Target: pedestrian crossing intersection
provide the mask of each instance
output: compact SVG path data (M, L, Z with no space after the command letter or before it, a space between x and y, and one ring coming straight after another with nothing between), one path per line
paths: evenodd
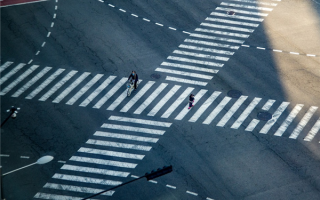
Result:
M27 66L22 63L14 66L12 62L7 62L0 66L0 71L4 74L0 79L0 84L2 88L0 92L0 96L9 95L14 98L37 99L40 101L49 101L69 105L114 111L124 113L132 113L138 116L143 115L159 119L183 120L192 123L201 123L204 125L214 125L218 127L226 127L264 134L269 134L296 139L300 136L306 141L312 141L320 130L320 119L317 113L319 107L315 106L307 107L302 104L292 105L288 102L281 102L271 99L264 99L257 97L251 97L242 95L238 98L232 98L219 91L210 91L206 89L199 89L196 87L189 87L184 84L174 85L170 82L158 83L154 81L140 80L140 84L138 90L134 92L131 97L127 97L127 90L126 86L127 78L119 78L115 76L106 76L102 74L92 74L88 72L80 73L74 70L68 71L64 69L53 69L49 67L42 68L37 65ZM266 122L256 119L258 111L264 111L272 114L272 118ZM195 106L190 110L187 109L188 99L190 93L195 94Z
M211 80L214 76L224 65L237 50L243 45L245 41L263 21L275 7L280 0L265 0L265 2L250 0L229 0L231 1L221 3L210 16L205 19L206 21L200 24L201 27L197 28L184 40L183 44L179 45L177 50L174 50L171 55L167 57L167 60L162 63L160 67L156 68L155 71L162 73L166 75L166 80L169 81L194 85L206 86L209 80Z
M105 190L105 188L119 185L128 177L130 173L146 155L146 154L165 132L165 130L171 126L171 123L161 121L145 120L140 119L115 116L110 116L107 123L102 124L100 130L95 132L92 137L88 139L86 143L64 164L58 172L53 175L49 182L44 185L41 191L37 193L33 198L37 199L79 200ZM115 191L109 191L94 199L103 199L107 196L112 196Z

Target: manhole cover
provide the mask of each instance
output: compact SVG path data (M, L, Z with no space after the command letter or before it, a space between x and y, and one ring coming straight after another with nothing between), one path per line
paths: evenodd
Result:
M257 115L257 117L258 119L263 121L267 121L271 119L272 119L272 115L270 113L266 112L259 112Z
M234 98L238 98L243 94L239 91L235 90L231 90L226 94L230 97Z
M159 79L161 76L160 74L151 74L151 78L155 79Z
M235 12L233 11L228 11L227 14L230 15L235 15Z

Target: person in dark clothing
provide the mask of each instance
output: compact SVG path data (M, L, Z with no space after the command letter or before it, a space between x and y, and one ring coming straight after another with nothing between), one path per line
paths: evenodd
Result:
M194 95L192 94L190 94L189 99L189 105L188 109L189 109L195 105L193 105L194 99Z
M132 72L128 78L128 82L131 78L132 80L133 82L134 80L134 88L137 89L138 76L136 72L134 71L132 71Z

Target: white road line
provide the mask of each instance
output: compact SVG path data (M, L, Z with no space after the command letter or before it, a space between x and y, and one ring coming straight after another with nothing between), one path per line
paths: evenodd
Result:
M46 100L53 94L63 85L72 77L78 72L74 70L73 70L70 72L62 79L56 84L46 93L38 100L40 101L44 101Z
M254 129L260 121L261 120L253 119L250 123L246 128L245 131L253 131Z
M282 136L285 131L292 122L296 116L300 111L304 105L302 104L297 104L291 112L275 133L274 135L277 136Z
M207 17L206 20L211 21L224 23L229 24L233 24L240 25L244 26L257 27L260 25L258 24L243 22L235 21L231 20L227 20L218 18L215 18Z
M133 175L130 176L133 178L139 178L139 176Z
M60 184L52 183L47 183L42 187L46 188L60 190L76 192L85 193L91 193L95 194L100 192L104 190L100 189L93 188L85 187L84 187L69 185ZM115 191L107 191L107 192L100 194L103 195L108 196L112 196L114 192ZM52 199L54 198L49 198ZM81 199L80 197L79 199Z
M170 27L168 28L172 30L178 30L176 28Z
M37 193L34 197L35 198L43 199L58 200L80 200L84 198L70 196L62 195L52 194L42 193L41 192ZM89 199L92 200L97 200L95 199Z
M72 165L64 164L61 168L62 170L66 170L82 172L87 173L101 174L105 175L121 177L126 177L131 173L126 172L110 170L102 169L98 168L94 168L81 166Z
M261 10L266 11L270 11L274 10L272 8L260 7L254 6L250 6L242 4L238 4L228 3L222 2L221 5L235 7L248 9Z
M282 50L279 50L273 49L273 51L278 52L282 52Z
M158 23L154 23L159 26L163 26L163 24Z
M207 197L206 200L214 200L214 199Z
M219 43L207 42L208 41L195 40L191 39L187 39L183 41L186 42L197 44L201 44L204 45L217 47L224 48L237 49L235 50L239 49L239 46L228 45Z
M290 54L299 55L299 53L295 52L290 52Z
M109 124L105 123L100 127L103 128L114 129L128 131L139 132L152 134L159 135L163 135L165 132L166 131L153 129L146 128L142 128L130 126L121 125Z
M48 32L47 37L49 37L51 33L52 32Z
M152 86L155 82L153 81L148 81L144 87L138 91L138 92L123 108L119 111L122 112L126 112L141 98Z
M262 110L268 111L272 106L276 100L269 99L262 108Z
M120 134L108 132L96 131L94 134L94 136L98 136L105 137L115 138L129 140L139 141L143 142L147 142L156 143L158 140L158 138L143 137L139 136L123 134Z
M225 38L212 36L200 34L192 34L189 36L194 37L208 39L213 40L217 40L226 42L235 43L243 44L244 42L244 40L238 40Z
M12 63L13 65L13 62L7 61L7 62L0 66L0 73L10 66Z
M231 99L230 97L224 97L224 98L217 106L209 115L205 120L203 123L204 124L205 124L209 125L215 118L219 113L227 104Z
M163 62L160 64L163 66L168 66L173 67L186 69L200 71L211 73L218 73L219 70L210 69L206 68L199 67L188 65L179 64L175 63Z
M248 116L261 100L261 98L254 98L253 100L248 106L242 113L238 118L233 124L231 127L231 128L236 129L238 129L240 126Z
M54 22L52 22L50 27L52 28L54 26Z
M268 16L268 14L266 13L254 12L242 10L236 9L227 8L221 7L217 7L216 10L229 11L231 10L237 13L239 13L251 15L264 16Z
M155 116L159 110L163 107L165 103L167 103L172 96L178 91L181 86L177 85L176 85L158 102L158 103L148 114L148 116Z
M210 15L218 16L228 18L232 18L244 20L255 21L261 22L265 19L259 18L248 17L236 15L230 15L222 13L212 12Z
M310 56L315 57L316 55L311 54L307 54L307 56Z
M70 98L66 104L71 105L72 105L86 92L99 80L100 80L103 75L104 74L98 74L95 76L82 88L71 98Z
M85 72L79 77L71 84L51 102L56 103L58 103L63 99L73 90L84 80L85 80L86 77L90 75L90 73L89 72Z
M28 99L32 99L34 97L40 92L48 85L63 72L66 69L59 69L56 71L48 78L34 90L26 97L24 98Z
M84 100L84 101L78 106L85 107L99 94L117 77L115 76L109 76L101 85ZM93 106L93 108L100 108L115 92L125 83L127 79L126 78L122 78L110 91Z
M189 96L194 89L195 88L189 87L175 100L175 102L171 104L171 105L161 117L162 118L168 118L181 103L189 97Z
M66 163L66 161L63 161L59 160L58 163Z
M113 111L126 97L127 99L127 87L120 95L107 109L108 110ZM142 80L139 80L139 84L141 84Z
M255 47L258 49L265 50L265 48L259 47Z
M107 185L114 186L119 185L123 182L117 181L109 180L93 178L89 177L77 176L73 175L69 175L56 173L52 178L57 179L65 180L69 181L80 182L94 184Z
M34 65L32 66L21 75L17 78L10 84L1 91L0 94L2 96L4 95L11 90L22 81L28 76L35 70L40 66L38 65Z
M44 47L46 43L47 42L43 42L41 46L42 47Z
M259 133L266 134L275 123L283 112L287 107L290 103L291 102L282 102L280 106L278 108L274 113L272 116L272 119L268 120L267 122L260 131Z
M150 20L149 19L143 18L144 21L150 22Z
M149 120L133 118L123 117L114 116L110 116L108 120L112 120L126 122L142 124L150 125L154 126L169 127L173 124L171 123L164 122L158 121Z
M138 17L138 15L132 14L131 13L132 16L137 17Z
M229 110L218 123L217 126L223 127L233 115L239 108L247 98L249 96L241 96L234 104Z
M150 103L154 101L159 94L164 90L162 89L165 89L168 84L166 83L162 83L151 95L147 98L146 99L134 112L134 114L140 114L144 111L146 107L150 105ZM142 120L140 121L144 121L146 120ZM161 121L160 123L162 123Z
M44 69L40 71L40 72L24 85L13 94L12 97L18 97L25 91L29 88L37 81L42 77L50 70L53 68L51 67L45 67Z
M174 50L173 53L178 54L184 55L186 56L190 56L202 58L211 59L224 61L228 61L230 59L226 57L217 56L213 56L206 54L195 53L191 52L176 50Z
M312 141L313 139L320 129L320 117L311 129L307 135L304 139L306 141Z
M222 92L215 91L201 106L196 112L189 120L189 122L196 122L199 118L208 108L221 93Z
M94 154L102 155L107 156L118 157L122 158L133 159L142 160L144 157L145 156L140 154L136 154L121 152L107 150L103 150L90 148L81 147L78 151L78 152Z
M292 139L296 139L298 137L300 133L309 121L318 108L319 107L314 106L311 106L307 113L304 116L294 130L289 137L290 138Z
M182 62L186 62L198 64L211 66L218 67L223 67L224 64L212 62L198 60L185 58L172 56L170 56L166 59L173 60L174 60Z
M20 156L20 158L29 159L31 157L27 156Z
M157 181L151 180L147 181L152 183L157 184Z
M196 196L198 196L198 194L193 192L187 191L186 192L186 193Z
M118 148L131 149L143 151L150 151L152 147L150 146L139 145L131 144L116 142L105 141L89 139L86 143L88 144L104 146L114 147Z
M128 168L134 168L138 165L137 164L125 162L115 161L103 159L90 158L77 156L73 156L69 159L72 161L82 162L98 164L103 165L113 166L117 167Z
M238 31L245 32L253 33L254 31L254 29L241 28L230 26L221 25L206 23L202 23L199 25L204 26L215 28L226 29L234 31Z
M182 120L187 114L190 110L189 108L188 110L189 104L188 102L186 106L186 107L182 109L180 113L175 117L175 120ZM197 103L203 96L208 90L201 89L195 96L194 99L195 97L195 102L192 104L194 105L198 104Z
M248 38L249 36L250 35L237 33L227 32L219 31L206 29L198 28L196 28L195 31L210 33L215 34L224 35L232 37L235 37Z
M107 5L114 8L115 6L111 4L109 4Z
M0 154L0 157L10 157L10 155L4 154Z
M156 68L155 71L163 72L166 73L175 74L183 76L188 76L198 78L210 80L214 77L213 76L205 75L196 73L181 71L168 69L160 68Z
M18 65L13 69L5 75L2 77L1 77L0 81L0 85L1 85L6 81L13 75L16 73L26 65L27 64L21 63Z
M40 51L37 51L35 55L39 55Z
M194 85L198 85L205 86L207 85L207 82L198 81L186 79L178 78L176 77L166 76L166 79L165 80L173 81L177 82L190 84Z
M126 11L122 9L118 9L121 10L119 11L126 12Z
M243 47L251 47L248 45L240 45Z
M173 186L168 184L165 186L172 189L176 189L176 186Z
M277 6L277 4L273 3L269 3L256 1L246 0L230 0L233 1L244 2L245 3L258 4L272 6Z
M227 51L215 49L209 48L205 48L197 46L187 45L182 45L184 44L178 46L180 47L178 48L182 48L194 50L203 51L212 53L223 54L228 55L232 55L235 53L233 52Z

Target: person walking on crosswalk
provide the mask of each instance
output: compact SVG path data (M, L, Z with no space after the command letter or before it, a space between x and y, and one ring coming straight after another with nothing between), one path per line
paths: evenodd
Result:
M129 81L131 77L132 81L134 81L134 87L136 91L137 88L138 76L136 72L134 71L132 71L132 72L128 78L128 82Z
M195 105L193 105L194 99L194 95L192 94L190 94L189 99L189 105L188 109L189 109Z

